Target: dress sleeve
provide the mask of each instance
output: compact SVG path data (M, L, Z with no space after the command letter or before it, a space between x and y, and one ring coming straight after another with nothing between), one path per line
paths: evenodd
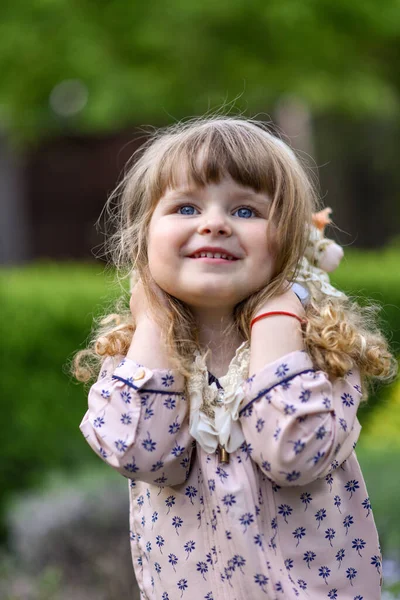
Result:
M162 486L182 484L188 476L193 443L193 439L189 433L188 421L189 415L188 404L183 392L184 384L183 376L177 372L168 370L150 370L137 364L130 359L124 358L118 364L115 358L109 357L104 361L98 381L89 390L88 409L80 425L80 429L92 449L107 463L127 478L140 480Z
M240 416L247 452L270 479L281 486L304 485L326 475L345 461L354 449L361 429L356 415L361 396L359 372L355 369L331 383L326 373L314 369L310 357L303 351L295 351L266 366L257 374L246 381L244 385L245 398Z

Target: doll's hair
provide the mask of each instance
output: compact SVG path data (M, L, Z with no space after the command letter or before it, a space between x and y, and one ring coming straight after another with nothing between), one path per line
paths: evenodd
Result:
M178 369L186 376L190 375L193 352L199 348L196 324L189 306L163 291L164 302L152 290L147 251L149 225L155 207L167 188L176 186L179 175L185 172L188 181L199 187L219 182L228 175L239 184L267 194L271 200L269 219L276 227L276 238L279 242L275 257L274 271L270 282L237 305L234 312L234 325L245 340L250 338L250 321L257 308L269 298L282 292L287 282L294 279L308 241L308 231L313 213L319 208L318 199L312 179L288 145L270 131L266 124L247 119L216 116L212 118L196 119L154 132L133 157L132 164L108 201L105 213L116 231L108 239L107 251L118 273L128 276L134 272L143 282L153 314L162 329L164 340ZM341 377L354 365L360 366L363 379L370 377L389 379L395 373L395 362L371 312L363 311L355 301L324 297L307 308L308 325L304 333L306 347L316 367L324 370L332 377ZM80 381L89 381L96 375L102 360L109 355L126 355L135 327L130 311L121 308L98 322L89 348L77 353L74 362L74 374Z

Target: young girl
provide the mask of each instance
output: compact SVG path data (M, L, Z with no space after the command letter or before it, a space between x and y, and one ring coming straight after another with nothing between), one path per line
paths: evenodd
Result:
M259 123L242 119L218 118L193 121L156 134L146 145L118 189L117 233L110 239L116 265L137 273L129 312L105 318L90 349L76 356L76 375L83 381L94 375L93 356L102 361L99 378L89 392L89 408L79 428L99 457L129 479L131 550L141 599L174 600L178 598L213 600L283 599L378 600L381 586L381 557L371 506L354 450L361 429L355 414L371 377L387 381L395 375L395 362L368 309L364 309L330 286L309 246L316 201L313 188L294 152ZM323 212L313 222L321 233L321 220Z

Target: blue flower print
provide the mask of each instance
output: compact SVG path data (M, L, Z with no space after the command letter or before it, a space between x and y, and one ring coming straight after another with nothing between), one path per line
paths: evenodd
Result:
M357 575L357 571L355 568L351 567L346 570L346 576L350 581L350 583L353 587L353 580L356 576Z
M295 409L294 405L289 404L285 403L284 406L284 414L287 415L291 415L295 413L296 413L296 409Z
M347 432L347 423L345 419L341 418L339 419L339 423L344 432Z
M311 391L309 390L303 390L300 395L299 398L302 403L307 403L309 400L311 396Z
M171 495L166 498L165 503L168 508L168 510L166 514L169 514L171 508L175 503L175 496Z
M111 398L110 397L110 391L106 389L103 389L101 392L101 396L105 399ZM121 395L122 397L122 394L125 392L122 392ZM129 395L130 397L130 394Z
M169 428L169 432L170 434L174 434L178 432L180 429L180 424L176 421L170 425Z
M332 491L333 479L333 477L331 473L329 473L325 478L326 481L329 486L330 490L330 492Z
M326 584L328 585L327 579L330 575L331 571L328 566L321 566L319 569L319 576L323 578Z
M132 457L132 461L124 466L124 469L129 472L132 473L134 473L138 471L139 469L136 464L135 459L135 457Z
M345 557L345 550L343 549L339 549L341 550L338 550L335 557L338 562L339 562L339 567L337 568L340 568L342 562Z
M371 565L375 566L378 572L380 573L381 564L381 560L380 556L375 555L371 557Z
M299 579L298 578L297 583L300 588L300 589L305 590L307 589L307 583L303 579Z
M187 580L184 578L183 578L179 580L177 584L178 588L181 592L181 597L183 596L183 592L187 589L188 585Z
M156 544L159 548L160 550L161 555L162 553L162 547L164 546L165 542L164 538L160 535L157 535L156 538Z
M169 600L169 597L167 592L164 592L162 595L162 596L161 600Z
M326 396L323 400L323 404L326 409L330 409L331 407L331 400L327 397Z
M144 416L144 420L149 420L153 415L154 417L154 412L152 408L150 407L146 407L145 413Z
M321 523L326 517L326 509L322 508L323 509L320 509L316 512L315 517L318 523L318 527L317 528L319 529Z
M293 559L289 558L290 559L285 559L284 563L287 570L290 571L293 567L293 563L294 565Z
M114 443L114 444L116 448L119 452L126 452L126 451L128 447L126 443L122 440L116 440Z
M307 461L308 462L313 461L313 464L316 465L320 460L322 458L325 456L325 452L318 451L312 458Z
M156 442L155 442L151 439L150 434L151 433L147 432L147 439L143 440L142 442L142 446L145 450L149 452L153 452L155 450L156 446Z
M168 398L164 401L164 405L167 409L172 410L175 408L176 404L176 402L174 398Z
M190 553L195 550L195 542L192 540L189 541L184 544L184 549L187 554L187 556L186 560L188 560Z
M208 567L206 563L202 561L200 561L196 563L197 571L201 573L203 577L204 580L206 580L205 573L209 572L208 571Z
M254 521L254 517L252 513L248 512L249 513L244 513L239 519L239 521L244 528L243 534L244 533L247 531L247 527L253 523Z
M333 547L332 543L332 539L334 539L336 533L334 529L332 528L328 528L325 532L325 539L328 539L331 546L332 547Z
M227 540L231 540L232 539L232 535L231 531L227 530L226 529L225 534Z
M212 494L213 491L215 491L215 480L213 479L209 479L208 482L208 487L211 494Z
M93 424L95 428L100 428L105 422L103 417L98 417L94 420Z
M146 520L144 516L142 516L141 520L141 524L143 528L144 527L146 522Z
M253 449L250 443L243 442L240 447L241 451L246 454L246 460L250 457L253 451Z
M193 501L192 499L197 496L197 489L193 486L187 486L185 490L185 494L188 498L189 497L191 503L193 506Z
M304 449L305 447L305 443L300 439L296 441L290 441L287 443L293 444L293 448L295 455L297 455L301 453Z
M234 568L238 568L241 572L243 575L244 573L244 572L242 568L246 564L246 560L243 556L239 555L234 555L233 560Z
M271 466L270 462L265 460L263 457L262 453L260 454L262 462L261 465L262 470L268 472L271 470Z
M321 440L324 438L327 433L325 426L321 425L317 430L316 435L316 439Z
M312 551L306 551L303 556L303 560L307 563L308 568L310 569L310 564L316 557L316 553L315 553Z
M288 523L286 517L290 516L293 511L292 507L291 507L287 504L281 504L278 508L278 514L282 515L286 523Z
M259 434L262 430L264 426L265 422L265 420L259 417L256 423L256 429Z
M278 581L275 586L275 590L279 592L283 593L284 590L283 589L282 583L279 581Z
M352 542L352 548L356 550L360 557L362 557L360 550L363 550L365 547L366 543L363 539L359 538L355 538Z
M297 527L292 533L294 537L297 541L296 547L299 545L300 541L306 534L306 528L304 527Z
M255 574L254 577L255 583L258 584L264 593L267 594L267 591L264 589L268 582L269 578L267 577L263 574Z
M297 471L293 470L292 472L288 473L286 473L286 481L291 482L293 482L300 478L301 474L299 471ZM279 473L285 474L284 470Z
M155 562L154 565L156 572L159 576L161 575L159 575L162 569L159 563L157 562ZM161 578L160 579L161 581Z
M228 474L226 470L221 467L218 466L216 470L216 475L220 477L221 484L222 483L224 483L224 479L226 479L228 478Z
M343 523L343 524L346 530L346 536L351 525L353 525L354 521L354 520L352 515L348 515L344 518Z
M285 376L289 370L289 368L286 363L285 365L284 363L280 365L279 365L276 371L275 370L275 375L280 378L286 377Z
M147 394L142 394L140 398L141 406L146 408L149 397L149 395Z
M176 571L175 567L178 562L178 559L176 555L171 553L171 554L168 555L169 562L172 566L175 572L177 572Z
M329 590L328 596L329 600L337 600L338 596L338 593L336 588Z
M100 378L103 379L107 376L107 370L102 370L100 374Z
M150 554L152 549L151 543L149 540L146 544L146 551L149 555Z
M181 467L187 469L189 465L190 461L189 457L184 457L180 463Z
M281 428L279 427L277 427L275 431L273 436L276 441L278 440L281 432Z
M362 504L363 508L367 510L366 518L367 517L370 515L372 509L369 497L362 502Z
M358 595L354 597L354 600L363 600L363 596L359 595Z
M103 459L106 459L108 456L107 452L103 449L105 448L99 447L98 451L100 455Z
M311 494L307 492L303 492L300 496L301 501L305 504L305 511L307 510L308 504L310 504L312 500L312 498Z
M250 405L245 407L240 414L241 417L243 417L247 418L252 416L253 412L253 406L252 404Z
M167 482L167 478L165 476L163 472L162 476L158 477L159 478L154 479L154 483L158 485L162 486Z
M167 374L161 378L162 380L162 385L165 387L170 387L174 382L174 378L171 374Z
M212 592L208 592L204 597L204 600L214 600L214 598Z
M154 527L154 523L156 523L158 519L158 513L156 510L152 515L151 520L153 524Z
M254 536L254 541L255 545L257 545L261 548L263 548L263 544L262 535L260 534L258 534Z
M341 514L341 512L340 507L342 502L340 497L339 495L335 495L334 500L334 504L338 509Z
M361 394L362 392L361 386L357 384L352 386L354 387L353 388L358 392Z
M353 492L355 492L358 488L359 490L359 482L355 480L351 480L347 482L345 486L346 491L350 492L350 499L352 498Z
M126 413L122 414L120 420L122 424L129 425L132 423L132 419L130 415Z
M226 494L222 499L223 504L227 507L227 508L226 512L228 513L229 509L232 505L236 503L236 500L235 495L231 494Z
M132 397L130 392L124 390L120 393L121 397L121 398L126 404L130 404L131 400Z
M174 447L171 451L171 454L176 457L178 457L182 455L185 450L185 448L178 445L180 444L176 443Z
M350 394L346 393L344 393L341 397L342 401L344 406L349 407L354 405L354 401L352 396Z
M162 468L164 465L163 461L160 460L158 461L152 465L151 470L151 472L155 472Z
M183 522L183 520L178 516L174 516L172 519L172 524L178 536L179 534L179 533L178 529L182 526Z

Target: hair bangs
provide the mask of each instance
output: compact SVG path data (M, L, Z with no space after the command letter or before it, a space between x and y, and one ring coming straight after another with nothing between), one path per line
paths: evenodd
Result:
M199 187L214 183L218 183L225 177L230 176L236 183L253 189L257 192L273 193L273 183L276 178L274 162L271 158L271 144L267 137L268 133L254 126L250 129L248 124L226 121L218 122L214 121L198 127L193 130L185 130L169 136L168 144L164 138L164 148L160 149L162 154L158 163L158 172L154 180L154 192L153 199L157 201L168 188L175 189L184 185L192 185Z

